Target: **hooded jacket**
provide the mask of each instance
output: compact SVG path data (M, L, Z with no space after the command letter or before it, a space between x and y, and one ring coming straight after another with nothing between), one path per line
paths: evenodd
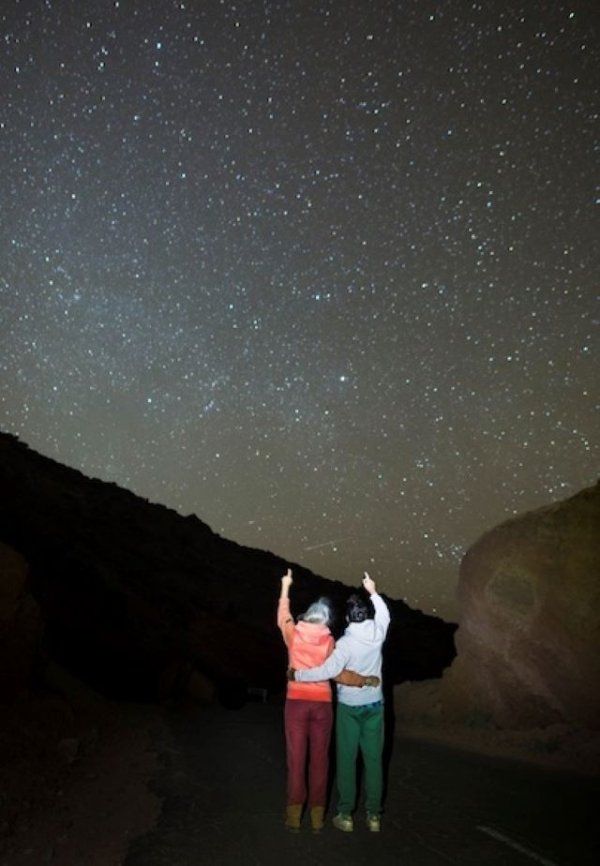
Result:
M285 598L278 601L277 622L288 650L289 666L297 670L304 670L321 664L332 653L334 646L334 639L326 625L304 622L295 623L290 612L289 600ZM295 681L287 682L287 699L291 699L332 702L331 686L326 676L318 681L302 683Z
M336 677L345 667L364 675L377 675L381 682L382 656L382 646L386 636L390 621L390 615L386 604L378 593L373 593L371 597L375 610L375 617L359 623L350 623L336 645L335 649L325 662L311 670L297 669L295 673L295 680L300 683L308 683ZM339 702L351 706L360 706L383 700L383 695L381 684L377 687L367 686L356 688L337 684L337 694Z

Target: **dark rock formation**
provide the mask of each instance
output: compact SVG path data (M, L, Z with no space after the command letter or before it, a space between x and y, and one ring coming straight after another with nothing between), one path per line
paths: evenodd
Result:
M278 691L284 686L285 654L274 620L280 578L288 564L270 553L242 547L217 535L195 516L184 517L111 484L92 479L32 451L14 437L0 433L0 539L22 555L28 563L32 592L45 617L47 653L101 692L114 697L153 698L176 694L192 684L195 692L213 682L222 701L232 707L242 702L248 685ZM456 626L414 611L402 602L390 600L393 621L387 648L387 674L391 682L439 676L454 656L453 632ZM350 587L317 576L296 565L293 600L298 612L317 596L327 595L340 612Z
M462 563L458 591L460 626L456 639L458 656L444 682L445 704L470 705L502 727L524 728L566 722L600 729L600 483L564 501L523 515L486 533L468 552Z
M40 669L43 626L41 611L29 590L27 563L15 550L0 542L0 700L14 699L27 693L34 682L36 672Z
M600 731L600 483L566 500L517 517L484 534L467 553L461 565L458 593L460 626L456 635L457 657L440 682L399 687L396 697L398 709L407 722L450 723L515 731L550 730L556 749L560 740L573 735L573 731ZM598 746L598 739L593 737L584 743L589 753Z

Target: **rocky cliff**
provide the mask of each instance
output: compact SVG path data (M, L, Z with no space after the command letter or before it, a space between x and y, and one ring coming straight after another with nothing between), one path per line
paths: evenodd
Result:
M14 622L24 617L38 637L31 637L27 650L10 650L21 658L22 677L32 668L31 654L38 658L40 621L44 628L43 651L100 691L113 697L133 699L164 697L186 688L215 688L226 703L239 701L249 686L277 691L284 686L285 655L274 621L280 578L288 564L269 552L245 548L220 537L195 516L184 517L161 505L153 504L113 484L91 479L35 452L11 435L0 434L0 541L11 548L2 561L10 564L0 569L0 601L10 595L4 609ZM438 676L454 657L454 625L412 610L401 601L389 600L393 619L385 657L389 683ZM300 612L318 595L327 595L340 612L350 588L294 566L293 603ZM0 688L3 692L13 674L6 675Z

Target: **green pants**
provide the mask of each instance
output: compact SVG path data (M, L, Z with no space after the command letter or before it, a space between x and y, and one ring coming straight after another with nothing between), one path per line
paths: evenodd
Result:
M337 785L339 797L338 808L339 813L350 815L354 810L356 802L357 756L360 747L364 766L365 802L367 813L373 815L380 814L383 782L382 757L384 734L384 721L383 702L356 707L338 703L336 714Z

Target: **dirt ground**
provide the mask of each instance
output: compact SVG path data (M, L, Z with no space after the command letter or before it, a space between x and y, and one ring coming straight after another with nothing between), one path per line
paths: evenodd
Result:
M508 730L499 730L489 727L467 727L399 722L396 727L397 735L419 741L437 743L480 754L518 760L551 769L572 772L587 776L600 777L600 733L588 730L574 730L565 725L558 724L542 729L533 729L528 731Z
M0 764L2 771L0 790L0 866L121 866L131 839L152 827L160 812L160 802L147 786L159 766L156 745L160 738L161 714L157 708L135 705L116 705L87 690L62 672L54 672L61 685L38 695L25 697L8 707L0 707Z

